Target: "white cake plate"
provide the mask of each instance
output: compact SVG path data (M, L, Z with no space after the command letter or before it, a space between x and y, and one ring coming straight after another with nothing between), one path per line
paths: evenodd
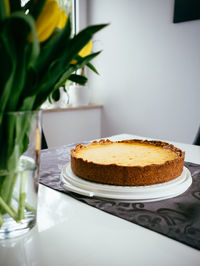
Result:
M179 195L186 191L192 183L192 178L189 170L184 166L181 176L173 180L164 183L147 186L122 186L108 185L87 181L78 177L72 172L70 163L67 163L63 168L60 175L62 183L63 188L70 191L83 195L90 197L97 197L111 199L126 200L130 200L134 202L144 202L157 201L166 199L174 197Z

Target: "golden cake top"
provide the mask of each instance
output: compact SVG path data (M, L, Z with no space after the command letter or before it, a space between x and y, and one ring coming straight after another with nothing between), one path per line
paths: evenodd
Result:
M108 165L113 164L123 166L144 166L154 164L162 164L168 161L178 158L183 155L183 152L172 145L163 142L157 141L152 141L130 140L114 142L107 140L102 140L99 142L93 142L87 145L78 145L75 150L72 151L72 155L85 161L92 162L98 164Z

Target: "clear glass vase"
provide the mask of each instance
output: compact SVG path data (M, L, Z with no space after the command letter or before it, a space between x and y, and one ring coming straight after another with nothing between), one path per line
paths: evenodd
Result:
M36 224L38 191L39 169L41 134L41 111L26 111L24 112L16 112L0 113L0 192L0 239L10 238L21 235L27 232Z

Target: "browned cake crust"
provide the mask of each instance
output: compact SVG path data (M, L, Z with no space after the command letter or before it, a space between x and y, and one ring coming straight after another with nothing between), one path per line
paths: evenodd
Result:
M152 164L144 166L124 166L113 164L105 165L107 164L99 164L87 161L81 158L77 158L77 152L81 149L86 148L82 144L78 144L75 149L71 149L71 167L74 174L84 179L95 182L105 184L117 185L124 186L136 186L149 185L161 183L169 181L176 178L181 175L183 170L185 153L171 144L165 143L167 142L140 140L135 139L131 140L116 141L115 143L139 143L157 146L173 151L177 154L177 158L165 162L161 164ZM105 144L108 143L114 143L109 140L101 140L98 142L92 142L95 143Z

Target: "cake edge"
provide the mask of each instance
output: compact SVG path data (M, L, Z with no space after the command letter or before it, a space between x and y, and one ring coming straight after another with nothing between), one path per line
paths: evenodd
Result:
M166 142L154 140L145 140L135 139L116 141L112 141L108 139L102 139L99 141L93 141L86 145L78 144L75 148L71 150L71 168L74 174L88 181L104 184L116 185L123 186L144 186L162 183L167 182L176 178L181 175L183 169L185 156L185 152L178 148L173 145ZM162 147L162 148L174 151L179 157L161 164L152 164L145 166L122 166L115 164L108 164L108 165L89 162L81 158L76 158L76 152L90 145L99 143L101 144L122 143L139 143L152 145ZM167 175L165 174L167 171Z

